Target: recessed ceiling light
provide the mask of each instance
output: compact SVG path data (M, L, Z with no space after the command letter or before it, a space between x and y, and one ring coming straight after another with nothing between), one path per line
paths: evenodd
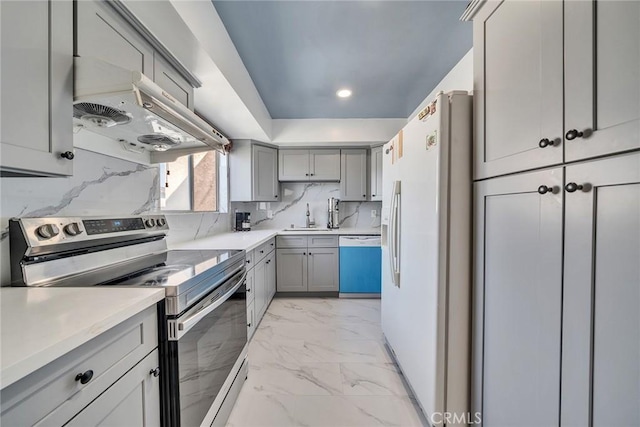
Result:
M341 98L347 98L351 96L352 95L352 91L349 89L341 89L336 92L336 95Z

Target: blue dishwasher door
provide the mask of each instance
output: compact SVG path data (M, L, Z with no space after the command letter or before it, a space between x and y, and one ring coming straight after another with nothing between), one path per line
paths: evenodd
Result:
M380 246L371 246L364 244L344 245L341 237L339 250L340 264L340 293L381 293L381 250Z

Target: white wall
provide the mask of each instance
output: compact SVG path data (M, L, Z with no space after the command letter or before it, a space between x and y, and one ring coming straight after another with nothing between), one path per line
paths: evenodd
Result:
M335 143L346 145L369 145L373 143L386 142L392 138L408 122L404 119L278 119L272 121L272 142L281 146L296 145L330 144Z
M432 102L439 91L447 92L455 90L472 91L473 89L473 47L465 55L452 69L436 86L423 101L414 111L407 120L407 122L413 119L424 108L431 102Z

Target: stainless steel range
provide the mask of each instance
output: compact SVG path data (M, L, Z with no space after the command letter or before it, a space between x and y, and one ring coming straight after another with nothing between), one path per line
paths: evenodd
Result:
M244 250L167 250L166 235L169 229L164 215L100 218L25 218L9 220L12 286L75 286L164 287L166 295L165 303L159 305L159 343L161 360L162 418L164 426L224 425L247 373L246 275Z

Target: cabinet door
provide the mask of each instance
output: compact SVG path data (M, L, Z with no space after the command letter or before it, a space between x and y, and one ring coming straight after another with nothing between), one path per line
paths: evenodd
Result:
M247 274L246 281L247 305L254 300L255 294L255 269L251 267L248 271ZM249 268L249 264L248 263L247 268Z
M640 148L640 1L567 1L565 5L565 122L566 138L571 137L569 131L575 129L584 135L565 142L565 159L570 161L622 151Z
M73 10L71 1L39 1L0 1L0 38L1 42L0 57L1 89L0 171L4 173L22 173L36 175L73 175L73 161L61 157L61 153L73 151L72 114L73 70Z
M289 150L283 149L279 149L279 171L278 175L279 181L308 181L310 176L309 165L309 150L301 150L293 149Z
M277 252L273 251L267 256L266 267L267 296L267 306L274 296L276 292L276 253Z
M638 331L640 317L640 152L568 167L566 171L566 182L582 185L582 189L565 194L565 261L564 284L562 374L562 426L629 426L638 424L640 395L640 335Z
M277 165L278 163L277 150L273 148L257 145L252 145L252 159L253 201L277 201L279 196L279 188L277 174Z
M76 2L76 55L94 57L113 64L128 70L139 71L153 80L154 53L152 48L143 37L127 24L120 15L105 2L87 0Z
M256 327L255 304L255 300L251 300L251 301L247 306L247 335L249 341L255 332Z
M277 262L277 292L307 292L307 264L308 260L306 247L303 249L278 249L276 258Z
M310 180L315 181L340 181L340 150L335 150L324 149L320 150L309 150L309 164L310 170L309 172Z
M375 201L382 201L382 168L383 150L383 146L379 147L373 148L372 147L370 160L371 164L370 169L370 200Z
M308 292L325 292L327 291L338 292L338 248L310 248L308 258Z
M367 200L367 156L366 149L345 149L341 151L341 200L346 201L363 201Z
M256 322L259 322L261 318L266 305L267 296L266 269L266 258L257 263L254 269L254 288L255 292L254 301L254 308L256 315Z
M563 217L562 168L493 179L476 184L476 265L474 289L474 345L473 410L482 412L483 426L546 426L557 425L559 417L562 278L562 221ZM542 185L553 188L553 193L539 194L537 190Z
M154 81L178 101L193 111L193 96L194 90L192 86L162 58L156 54L154 60Z
M517 1L489 2L478 14L474 20L474 54L475 170L476 179L557 164L563 161L562 139L563 133L563 2L538 0L534 1ZM541 142L546 139L553 143Z
M117 381L95 400L74 417L66 426L127 426L136 427L160 425L160 410L159 377L154 377L151 371L159 367L158 350L154 350L126 374Z

